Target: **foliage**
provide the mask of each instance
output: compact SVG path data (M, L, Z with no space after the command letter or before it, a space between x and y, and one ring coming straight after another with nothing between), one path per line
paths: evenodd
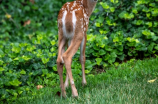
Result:
M55 31L57 30L56 23L58 12L60 8L65 1L65 0L56 1L52 0L43 1L39 0L14 0L16 1L4 0L6 1L1 1L0 8L0 12L1 16L0 17L0 31L2 35L1 34L0 38L5 40L6 41L11 41L16 42L14 41L23 42L24 39L25 41L28 39L28 35L36 32L37 31L43 31L43 32L52 30L51 31L54 33L58 33ZM1 44L5 44L3 43L1 42Z
M57 74L56 62L57 54L57 38L58 40L57 31L57 16L58 12L65 0L61 0L60 2L56 0L48 0L44 1L38 0L22 0L20 1L16 0L14 1L7 0L3 1L0 1L0 69L0 102L9 102L16 100L20 96L27 94L31 94L33 97L37 94L32 88L38 85L42 85L46 87L53 86L55 92L59 92L59 77ZM157 8L158 0L133 0L129 1L125 0L109 0L107 1L103 0L98 2L97 6L93 14L90 19L90 25L87 34L86 60L85 71L88 77L92 77L95 69L103 68L106 67L106 68L112 65L118 66L120 61L122 62L132 58L142 58L146 57L155 56L158 52L158 33L157 29L158 25L157 19L158 15ZM81 69L78 59L80 51L79 50L73 58L72 67L73 74L75 80L79 79L82 74L80 69ZM64 69L64 74L66 72Z
M67 91L67 96L69 96L65 99L62 99L54 93L52 88L47 87L43 89L36 91L36 92L42 94L35 97L29 96L24 96L18 99L15 103L15 104L19 103L36 104L38 103L43 104L49 104L53 102L55 104L63 103L66 104L74 103L76 104L80 103L85 104L89 103L93 104L100 103L98 104L113 103L111 104L120 103L131 103L129 104L138 103L147 103L156 104L158 101L157 97L158 89L157 90L158 84L158 79L154 79L158 77L158 66L157 61L158 63L158 58L154 59L155 58L150 58L152 59L138 60L132 59L126 63L121 63L123 64L118 65L118 67L113 66L109 68L110 69L105 72L107 73L102 73L94 76L90 76L86 78L88 83L86 87L82 87L81 80L80 78L76 83L78 88L79 94L79 98L74 100L71 96L71 92L70 87ZM152 79L156 80L154 81L150 79Z
M157 24L158 24L157 19L158 15L157 11L158 5L157 7L158 2L154 0L146 0L148 1L140 0L134 0L130 1L122 0L107 0L109 1L102 0L97 7L94 12L95 12L91 19L91 20L95 20L95 24L97 28L93 27L90 32L95 33L98 31L104 36L98 36L101 37L107 37L107 41L106 42L100 41L96 39L96 43L100 43L100 49L97 45L95 46L99 49L97 50L103 49L107 53L102 56L102 54L98 54L101 55L96 57L107 57L103 59L103 60L107 58L108 62L108 63L112 64L116 60L122 60L127 59L130 57L142 58L143 57L150 56L153 54L157 54L158 50L157 51L157 46L158 42L157 41L158 37ZM112 58L108 58L108 56L115 56ZM105 48L101 45L101 44L105 44ZM94 45L91 49L95 50ZM114 55L109 55L109 54L113 54ZM108 54L108 50L110 51ZM98 13L99 17L97 15Z

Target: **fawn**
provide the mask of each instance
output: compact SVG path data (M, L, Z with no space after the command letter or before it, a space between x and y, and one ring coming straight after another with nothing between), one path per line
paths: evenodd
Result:
M72 58L77 51L80 46L80 60L82 67L82 83L84 86L87 82L86 83L85 72L85 56L86 38L87 40L86 32L88 28L89 20L89 18L93 11L95 7L98 0L75 0L77 1L69 2L65 3L59 12L58 17L58 48L57 67L58 73L60 78L60 82L61 92L63 97L66 97L66 93L65 88L68 87L69 83L69 79L70 81L72 92L73 97L78 97L78 93L76 88L74 82L72 74L71 67ZM67 74L66 75L65 85L63 82L63 65L65 64ZM65 47L68 46L67 50L65 52Z

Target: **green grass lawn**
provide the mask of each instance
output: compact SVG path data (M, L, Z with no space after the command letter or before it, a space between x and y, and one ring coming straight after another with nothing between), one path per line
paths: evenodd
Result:
M37 91L38 94L34 97L28 96L21 97L17 100L16 100L15 104L72 104L70 103L81 104L158 104L158 79L155 78L158 78L158 58L152 58L150 59L146 59L142 61L140 60L131 60L126 63L123 63L118 66L113 66L107 69L105 69L107 73L103 73L93 76L87 76L87 80L88 84L86 87L82 87L81 83L81 79L77 80L76 81L75 83L79 93L79 98L77 99L71 97L71 90L69 87L67 90L67 98L63 98L58 96L53 92L53 88L48 87L44 87L44 88ZM147 82L154 79L156 79L155 81Z

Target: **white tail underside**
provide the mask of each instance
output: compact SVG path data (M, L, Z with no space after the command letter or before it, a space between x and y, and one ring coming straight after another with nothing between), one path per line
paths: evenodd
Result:
M72 39L73 35L74 37L76 23L77 19L76 18L75 11L69 12L72 13L72 21L73 25L72 23L73 27L73 31L69 33L68 31L67 33L65 22L66 17L67 13L67 11L65 9L62 20L63 27L63 31L64 37L66 37L68 39Z

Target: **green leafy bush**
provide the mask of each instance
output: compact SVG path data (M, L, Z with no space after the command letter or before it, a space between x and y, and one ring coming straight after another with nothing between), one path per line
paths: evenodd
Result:
M157 25L158 23L156 18L158 17L157 8L158 1L152 0L134 0L130 1L122 0L110 0L108 1L102 0L97 6L92 17L90 23L95 22L96 27L92 27L90 30L91 33L94 33L103 35L107 37L108 41L101 44L107 44L106 48L111 46L111 54L110 56L116 56L116 60L123 60L128 59L131 57L140 58L153 55L158 53L157 47L158 41L157 43L158 36ZM115 62L114 57L113 58L109 58L108 63L113 64L111 63ZM105 54L105 58L109 56L108 54ZM102 57L101 53L100 56L96 56L98 57ZM104 51L108 52L105 48ZM95 49L94 47L90 49ZM97 38L96 41L98 43ZM99 31L99 33L96 32ZM115 53L116 55L113 54Z
M39 35L33 37L30 41L32 42L30 43L11 43L3 46L0 50L1 54L0 59L0 73L1 77L0 79L1 81L0 86L1 90L0 93L3 97L2 96L1 100L5 99L9 100L13 100L17 98L18 95L22 94L22 92L29 92L31 91L31 87L35 87L36 85L40 85L55 86L57 81L53 79L58 79L55 61L56 59L57 48L56 43L54 44L52 40L57 40L57 35L47 34L40 32L40 34L36 33ZM54 38L46 38L49 37L51 36ZM14 96L13 98L10 96Z

